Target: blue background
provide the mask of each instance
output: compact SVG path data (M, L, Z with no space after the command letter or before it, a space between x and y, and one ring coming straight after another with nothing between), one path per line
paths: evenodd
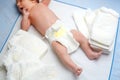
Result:
M16 0L0 0L0 54L6 42L9 37L9 36L13 29L16 21L19 15L18 11L17 11L15 3L16 3Z

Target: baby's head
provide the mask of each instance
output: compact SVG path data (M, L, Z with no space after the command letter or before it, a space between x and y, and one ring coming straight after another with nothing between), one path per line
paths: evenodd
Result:
M35 3L39 3L39 0L16 0L16 3L18 8L20 12L24 9L22 8L26 8L29 7L30 4Z

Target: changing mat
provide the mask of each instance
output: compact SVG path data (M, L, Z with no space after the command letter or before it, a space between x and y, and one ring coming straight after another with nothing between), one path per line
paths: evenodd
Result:
M74 62L78 65L83 68L83 70L82 74L78 77L75 76L70 72L61 64L59 64L59 59L58 61L57 56L53 55L54 54L51 50L51 48L49 48L48 53L44 58L43 61L48 62L46 63L51 63L55 62L53 63L58 67L56 68L60 71L56 72L59 74L59 78L63 80L107 80L109 75L112 59L113 54L113 50L110 55L102 55L98 60L94 60L92 61L87 58L83 51L79 48L74 54L70 55ZM67 26L66 27L66 28L71 29L77 29L77 28L75 24L73 19L72 14L75 11L79 11L80 9L81 13L85 11L84 9L76 7L69 5L68 5L54 1L52 1L50 7L61 20L64 21ZM65 12L63 14L63 11L67 11ZM64 72L64 76L63 74Z
M58 70L54 73L58 75L56 79L54 80L60 80L58 79L63 80L107 80L109 76L111 64L112 60L113 52L113 50L110 55L103 55L97 60L92 60L92 61L87 58L83 51L79 48L75 53L70 55L74 62L78 65L83 68L83 71L81 75L77 77L74 75L67 69L64 66L59 60L55 54L52 50L50 45L45 41L46 45L47 43L48 49L48 50L46 54L46 55L40 60L44 63L55 65L55 68ZM49 9L52 9L59 18L67 24L66 28L71 29L77 29L73 19L72 14L75 10L81 10L79 11L84 12L85 10L81 8L76 7L69 5L68 5L54 1L51 1L51 3L49 7L51 8ZM29 32L34 34L40 38L42 39L38 32L32 27L31 27L29 31ZM18 27L20 24L21 19L18 19L18 20L15 27Z

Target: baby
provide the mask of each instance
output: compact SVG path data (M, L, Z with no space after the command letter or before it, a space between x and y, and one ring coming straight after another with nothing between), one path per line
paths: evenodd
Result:
M17 3L16 1L19 10L22 14L21 29L25 30L26 32L29 29L30 25L33 25L38 32L48 40L53 48L53 49L59 58L66 67L71 70L74 74L78 75L82 72L82 68L81 68L74 63L70 57L69 53L71 53L73 52L80 46L85 53L89 59L96 59L100 57L101 53L101 51L94 51L89 45L88 41L81 33L76 30L67 31L64 26L66 25L49 9L48 6L50 2L50 0L42 0L39 4L39 1L37 0L17 0Z

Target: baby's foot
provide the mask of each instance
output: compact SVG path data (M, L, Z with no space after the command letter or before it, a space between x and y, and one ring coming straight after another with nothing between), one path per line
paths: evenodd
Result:
M78 76L81 74L82 70L82 68L81 68L77 66L72 69L72 70L75 75Z
M101 56L102 52L103 51L96 52L94 51L88 54L87 55L87 56L90 60L97 59Z
M75 75L78 76L81 74L82 70L82 68L77 67L75 71Z

